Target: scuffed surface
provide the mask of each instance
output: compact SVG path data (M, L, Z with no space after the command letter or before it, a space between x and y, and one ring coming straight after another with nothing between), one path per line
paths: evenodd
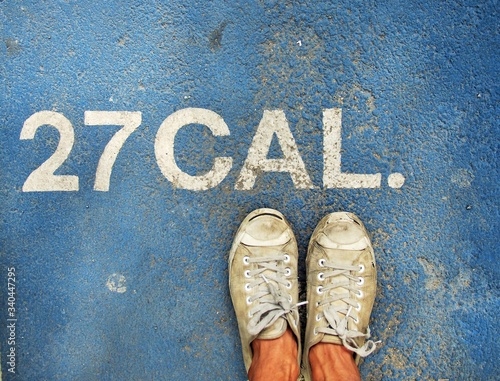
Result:
M500 284L497 241L499 233L499 63L498 6L496 1L445 2L303 1L174 1L82 2L1 2L0 171L2 266L16 266L18 277L18 380L205 380L246 380L227 283L227 255L240 221L254 208L271 207L280 210L294 226L302 261L311 234L317 222L328 212L346 210L359 215L371 233L379 268L379 292L372 317L373 338L383 341L379 350L365 360L360 369L364 380L494 379L498 375ZM233 167L226 179L214 189L196 192L177 189L161 174L154 156L154 138L161 123L171 112L188 107L208 108L222 116L232 134L215 139L205 127L195 126L180 130L175 143L178 166L189 174L206 173L217 156L233 157ZM264 111L281 109L285 113L314 189L296 189L288 174L260 173L251 191L235 191L235 184ZM62 112L75 128L75 146L58 173L80 176L79 192L21 193L23 181L55 148L59 137L53 128L41 128L33 141L18 140L24 120L41 109ZM382 173L381 189L322 189L322 109L342 107L342 170L351 173ZM93 192L95 167L113 128L83 126L84 110L142 111L142 124L125 143L114 166L109 192ZM106 283L112 273L126 278L126 293L111 292ZM405 184L397 190L387 185L390 173L404 174ZM303 262L298 269L304 292L305 269ZM281 157L274 141L268 157Z

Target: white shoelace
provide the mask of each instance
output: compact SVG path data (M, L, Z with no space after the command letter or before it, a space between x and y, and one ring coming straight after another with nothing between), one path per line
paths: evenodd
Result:
M294 322L298 324L298 316L297 307L308 302L299 303L292 305L292 298L288 290L292 289L292 283L287 279L291 273L289 268L285 268L290 258L286 253L278 253L274 255L253 258L249 257L244 257L248 262L257 264L258 268L254 270L248 270L244 276L253 280L247 284L248 288L258 287L258 291L248 298L247 302L251 303L258 299L256 306L249 310L249 314L251 318L247 328L249 333L256 336L266 328L269 327L281 317L290 313L294 314ZM265 271L267 275L263 275Z
M362 357L369 356L376 348L377 341L367 340L360 348L354 339L361 337L370 338L370 329L368 326L366 335L356 330L348 330L348 319L353 319L356 323L358 318L351 315L352 309L358 307L358 302L350 298L349 291L357 293L359 291L355 286L351 286L350 280L358 281L358 277L350 275L350 271L358 271L360 267L354 266L340 266L324 260L323 265L325 269L324 273L325 284L327 279L333 277L337 280L326 286L322 287L321 291L324 292L341 287L348 291L343 293L330 293L331 296L323 299L319 305L328 305L324 310L323 315L329 324L329 327L319 328L316 331L329 335L337 336L341 339L344 346ZM344 302L344 306L336 306L331 303L338 301ZM343 318L339 317L341 313L345 316Z

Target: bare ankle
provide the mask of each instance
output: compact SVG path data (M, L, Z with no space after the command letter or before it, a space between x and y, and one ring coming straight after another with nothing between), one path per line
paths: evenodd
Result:
M267 340L257 339L252 342L252 347L254 356L248 374L250 381L265 381L269 380L284 381L296 381L300 371L297 359L298 353L298 349L296 340L292 332L289 327L282 336L276 339Z
M313 381L359 381L361 380L359 372L354 360L352 352L343 346L329 343L319 343L310 348L309 357Z

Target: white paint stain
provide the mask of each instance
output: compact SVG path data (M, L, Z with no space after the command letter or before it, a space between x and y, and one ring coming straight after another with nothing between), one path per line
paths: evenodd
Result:
M466 169L462 168L461 168L456 171L456 172L452 174L451 179L452 183L457 184L459 187L466 188L470 187L474 178L474 176L472 172Z
M126 286L126 279L123 275L116 273L112 273L108 278L106 284L107 287L110 291L120 293L125 293L127 289Z

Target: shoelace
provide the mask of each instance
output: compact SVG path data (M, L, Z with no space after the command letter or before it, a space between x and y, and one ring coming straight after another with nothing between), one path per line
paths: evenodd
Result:
M358 319L351 315L352 309L357 307L358 303L349 297L349 292L344 293L332 293L333 295L320 301L320 305L330 305L324 309L323 314L330 326L323 328L318 328L317 331L325 334L337 336L341 339L344 346L362 357L369 356L376 348L377 342L370 340L366 340L363 346L359 347L354 339L361 337L370 338L370 329L368 326L366 335L356 330L348 330L348 319L353 319L356 323ZM350 291L356 292L358 291L355 287L351 286L350 280L358 280L358 277L353 276L349 273L360 269L356 266L340 266L324 260L323 265L326 269L331 269L331 271L325 271L323 276L326 282L327 278L334 277L337 281L321 288L323 292L341 287ZM345 306L334 306L332 303L339 300L344 302ZM345 316L343 318L339 317L341 313Z
M257 299L259 303L249 311L250 319L247 329L251 335L258 335L261 331L270 326L281 317L290 313L294 314L294 321L298 322L298 316L297 307L308 302L299 303L292 305L292 298L287 290L291 289L292 284L287 278L290 273L290 269L286 268L286 264L290 259L289 255L282 253L268 256L252 258L246 257L247 263L256 263L259 267L254 270L248 270L245 277L255 279L246 285L250 288L258 287L258 292L249 297L247 301L251 303ZM263 274L266 272L267 276Z

